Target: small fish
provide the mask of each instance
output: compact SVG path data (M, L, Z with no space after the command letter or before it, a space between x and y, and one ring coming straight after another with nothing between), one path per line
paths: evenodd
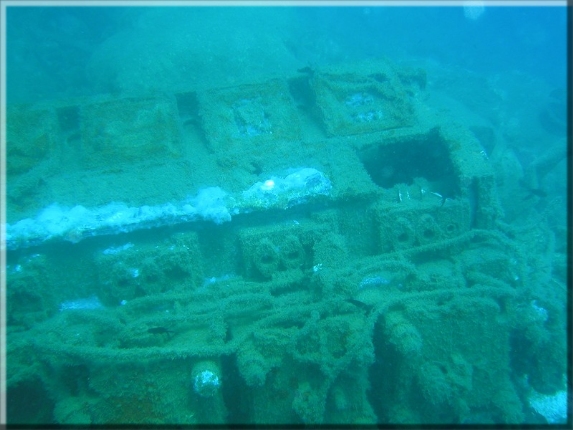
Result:
M158 327L154 327L147 329L148 333L153 334L167 334L171 339L171 336L174 332L164 327L160 327L162 326Z
M368 277L366 277L360 281L359 288L361 290L363 290L371 288L378 288L383 285L387 285L391 284L391 280L379 275L376 276Z
M533 188L528 185L522 178L519 182L522 187L526 189L528 193L523 199L524 200L530 199L531 198L535 196L536 197L543 198L547 197L547 193L543 190L539 188Z
M361 301L351 298L347 298L346 301L366 311L369 311L373 309L373 306L367 304Z
M432 194L441 199L441 202L440 207L444 206L445 203L449 198L444 195L440 194L436 192L430 192L430 194Z
M314 71L310 66L306 66L306 67L301 68L296 71L299 73L301 73L306 74L312 77L314 75Z
M74 300L66 301L62 302L59 307L59 311L74 310L90 310L103 309L104 307L97 296L93 295L93 296L86 298ZM19 272L18 266L14 269Z

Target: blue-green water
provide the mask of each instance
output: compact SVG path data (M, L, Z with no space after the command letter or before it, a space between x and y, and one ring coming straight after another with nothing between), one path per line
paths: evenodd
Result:
M564 7L495 7L487 4L470 7L365 7L8 7L6 17L7 129L3 281L6 285L6 407L8 423L21 424L570 424L567 325L568 320L567 125L566 11Z

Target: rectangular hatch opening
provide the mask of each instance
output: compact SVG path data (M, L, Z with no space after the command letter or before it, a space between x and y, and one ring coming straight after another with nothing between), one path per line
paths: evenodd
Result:
M454 198L461 196L459 179L451 159L448 147L437 131L426 135L409 136L404 138L370 146L359 151L358 155L366 170L374 183L384 189L391 189L398 184L413 185L421 179L430 184L430 191L439 193L445 197Z

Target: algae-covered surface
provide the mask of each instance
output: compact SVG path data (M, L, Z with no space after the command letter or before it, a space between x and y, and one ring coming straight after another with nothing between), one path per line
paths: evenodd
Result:
M243 424L387 424L568 424L568 257L565 66L559 48L565 33L564 8L493 8L477 4L448 8L364 6L348 8L244 7L107 8L36 7L7 9L6 190L2 248L5 253L6 407L8 424L154 424L158 425ZM553 67L539 71L529 59L537 55ZM439 34L427 26L428 20L441 24ZM500 24L510 21L516 26L508 34Z

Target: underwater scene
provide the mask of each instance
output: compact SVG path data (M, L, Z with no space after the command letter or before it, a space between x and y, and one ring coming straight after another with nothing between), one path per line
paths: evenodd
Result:
M2 236L6 355L6 417L8 424L300 425L571 424L568 354L567 93L566 38L568 20L566 7L501 7L482 2L456 3L451 7L367 5L344 7L199 6L190 2L163 8L148 4L100 7L85 2L83 7L6 7L6 182Z

